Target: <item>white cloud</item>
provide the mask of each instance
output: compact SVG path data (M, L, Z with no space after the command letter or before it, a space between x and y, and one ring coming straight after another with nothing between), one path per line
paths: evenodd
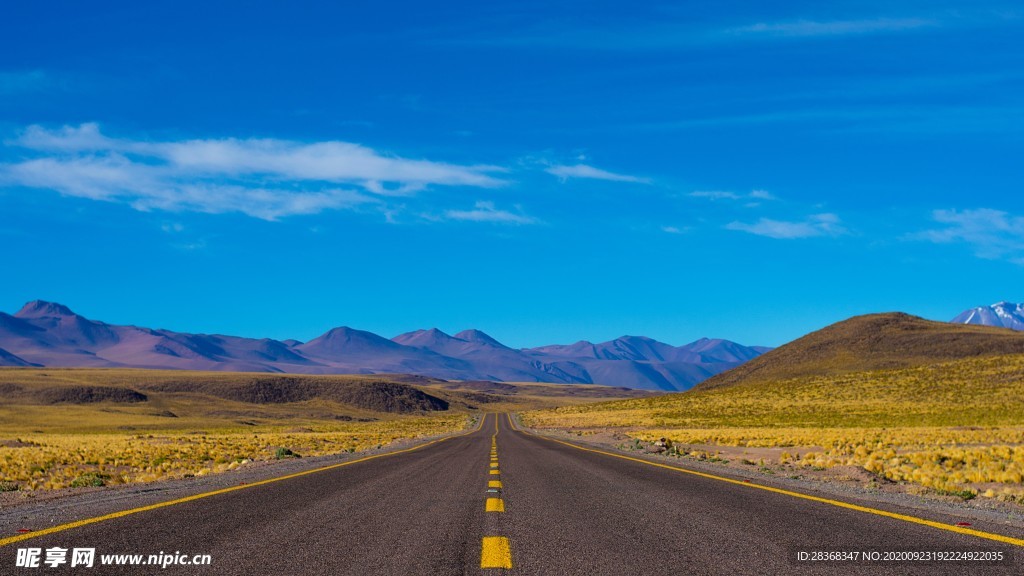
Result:
M737 193L726 191L694 191L689 194L690 197L705 198L712 200L737 200L741 197Z
M139 210L197 211L211 213L237 212L269 220L380 201L375 196L413 193L431 186L499 187L505 183L492 174L505 171L495 166L470 166L398 157L348 142L330 141L307 143L273 139L205 139L174 141L121 140L104 136L96 123L51 130L32 125L17 139L7 144L32 151L36 157L0 166L0 184L57 190L64 195L129 204Z
M675 226L662 226L661 229L663 232L671 234L682 234L683 230Z
M511 224L532 224L536 222L534 218L518 213L497 209L492 201L477 201L473 209L465 210L447 210L444 214L444 219L461 221L484 222L502 223Z
M38 151L57 152L75 152L98 151L105 149L124 151L132 146L131 142L118 141L107 137L102 134L97 123L84 123L78 126L64 126L55 130L50 130L38 125L29 126L18 138L7 143Z
M831 213L814 214L802 221L785 221L763 218L754 223L733 222L725 226L727 229L745 232L777 239L796 239L823 236L837 236L847 233L838 216Z
M986 259L1006 259L1019 264L1024 264L1024 217L1012 215L1004 211L983 208L963 210L935 210L932 214L933 220L945 226L938 229L928 230L911 236L911 238L940 243L964 243L973 247L977 256Z
M621 182L640 183L646 184L650 183L650 179L646 178L616 173L604 170L585 164L576 164L574 165L553 165L545 169L546 172L559 178L563 181L572 178L592 179Z
M763 200L777 200L777 197L765 190L757 189L752 191L748 195L749 198Z
M689 196L699 198L704 198L712 200L778 200L776 196L765 190L757 189L745 194L740 194L729 191L695 191L690 193Z
M936 20L917 18L875 18L871 19L822 21L808 20L768 23L760 23L728 29L725 33L733 35L773 37L796 37L841 36L905 31L940 25Z

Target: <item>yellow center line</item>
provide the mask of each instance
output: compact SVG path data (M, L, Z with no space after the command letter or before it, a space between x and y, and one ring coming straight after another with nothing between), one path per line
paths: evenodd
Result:
M495 568L512 569L511 553L509 539L505 537L491 536L487 536L482 539L481 569Z
M866 513L890 518L943 530L1023 547L1024 539L957 526L917 517L859 505L837 500L815 496L715 475L637 458L582 446L532 433L515 427L510 415L506 414L511 428L518 432L580 450L630 461L745 487L752 488Z
M494 536L486 536L482 538L481 561L480 568L485 569L497 568L502 569L511 569L512 565L510 543L508 537ZM500 475L497 456L497 439L499 432L499 415L495 413L495 430L492 436L492 446L490 454L490 464L489 475L496 476ZM485 512L505 513L505 508L503 498L490 497L486 499ZM502 489L503 485L500 480L488 480L488 488L495 489Z
M189 496L76 521L31 532L8 537L0 539L0 547L29 539L135 514L194 501L218 495L252 488L334 469L358 463L385 457L411 452L445 441L477 432L483 428L483 417L478 427L474 429L409 448L386 453L369 456L349 461L277 477L197 494Z
M485 512L505 512L504 501L500 498L495 498L487 498L486 501Z

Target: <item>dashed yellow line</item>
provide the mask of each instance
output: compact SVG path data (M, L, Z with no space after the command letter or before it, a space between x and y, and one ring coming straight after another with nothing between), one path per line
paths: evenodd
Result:
M431 441L414 447L366 457L291 474L197 494L189 496L76 521L31 532L8 537L0 539L0 547L26 540L135 514L194 501L218 495L248 489L339 468L366 461L415 451L454 438L474 433L482 429L484 417L477 428L451 436Z
M486 501L485 512L505 512L504 502L501 498L487 498Z
M1023 547L1024 539L957 526L917 517L859 505L841 501L748 482L646 460L582 446L532 433L514 427L510 415L507 415L512 429L522 433L583 451L595 453L709 479L745 487L757 489L847 509L890 518L952 532Z
M511 550L508 537L489 536L482 538L481 568L485 569L492 568L512 569Z
M494 536L486 536L482 538L481 561L481 569L511 569L512 565L510 543L508 537ZM495 430L491 439L492 443L490 454L489 475L494 476L500 475L497 455L497 437L499 433L499 415L495 413ZM505 513L504 500L499 497L487 497L485 504L485 512ZM488 487L490 492L496 492L504 487L501 480L488 480Z

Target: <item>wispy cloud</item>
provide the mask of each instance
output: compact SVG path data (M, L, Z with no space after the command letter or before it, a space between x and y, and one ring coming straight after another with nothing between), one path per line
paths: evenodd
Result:
M712 200L736 200L740 199L740 195L734 192L728 191L694 191L689 194L690 197L700 198L704 198Z
M822 236L835 236L846 234L847 230L842 226L840 218L836 215L831 213L813 214L803 221L787 221L762 218L753 223L733 222L726 225L727 229L778 239L797 239Z
M965 20L964 11L960 10L956 16L941 19L932 17L890 17L871 14L860 18L775 20L752 22L698 22L686 17L659 17L657 21L634 23L622 22L568 26L562 21L543 21L511 33L506 30L478 30L475 34L445 35L435 41L445 44L501 46L521 48L545 48L549 47L609 51L652 51L675 50L733 44L778 41L789 39L826 39L830 37L859 36L882 34L910 33L918 30L949 25L955 20ZM976 14L970 19L984 21L1006 20L992 15Z
M530 224L537 223L535 219L521 213L513 212L496 208L495 203L488 201L477 201L472 209L466 210L448 210L444 212L444 219L448 220L513 224Z
M650 183L650 179L641 177L612 172L584 164L577 164L573 165L552 165L545 169L546 172L557 177L563 181L573 178L602 180L620 182L639 183L646 184Z
M414 193L430 186L498 187L505 183L494 175L504 170L494 166L467 166L427 160L401 158L353 143L334 141L306 143L275 139L203 139L172 141L152 141L111 138L103 134L95 123L50 130L34 125L7 145L29 150L35 157L12 163L0 164L0 185L53 189L64 195L129 204L138 210L194 211L212 213L238 212L267 220L377 202L380 196Z
M911 239L924 240L942 244L963 243L973 247L976 256L986 259L1005 259L1018 264L1024 264L1024 217L1012 215L1005 211L983 208L963 210L935 210L932 214L933 220L944 226L911 235Z
M779 198L765 190L757 189L745 194L741 194L730 191L694 191L689 194L690 197L701 198L712 200L731 200L735 201L742 200L776 200Z
M725 29L727 35L762 37L805 37L858 35L908 31L921 28L938 26L939 22L931 19L917 18L873 18L869 19L841 20L802 20L779 22L761 22L749 25Z

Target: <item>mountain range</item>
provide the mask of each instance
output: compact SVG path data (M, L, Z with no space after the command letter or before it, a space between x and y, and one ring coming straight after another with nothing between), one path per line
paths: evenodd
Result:
M582 342L525 349L509 348L480 330L466 330L451 336L437 329L413 331L390 339L365 331L344 327L335 328L308 342L187 333L141 327L113 325L85 318L62 304L33 300L13 315L0 312L0 366L95 367L124 367L222 371L280 372L316 374L343 373L359 374L406 373L453 380L477 380L601 384L653 390L680 391L756 357L770 348L745 346L726 340L704 338L678 348L643 336L625 336L603 343Z
M966 310L951 320L951 323L980 325L1009 328L1020 331L1024 329L1024 304L1017 304L1003 301L989 306L981 306Z

